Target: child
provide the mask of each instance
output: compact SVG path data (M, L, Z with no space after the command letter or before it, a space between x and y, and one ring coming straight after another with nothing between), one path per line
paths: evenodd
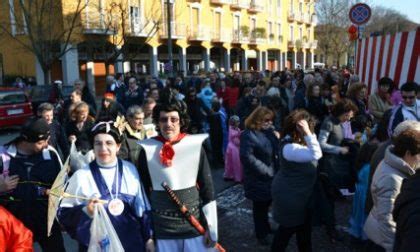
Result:
M365 240L367 239L366 235L363 230L363 227L365 223L367 216L365 212L365 206L366 198L368 187L368 183L370 171L370 159L378 146L375 142L371 141L363 145L360 150L357 158L355 167L358 173L357 178L355 194L353 200L352 213L349 222L350 225L349 232L352 236L358 239Z
M241 164L240 159L239 151L241 130L239 128L240 120L238 116L235 115L230 117L229 122L229 139L227 148L225 156L225 168L224 179L232 179L236 182L242 182L243 178L243 173Z

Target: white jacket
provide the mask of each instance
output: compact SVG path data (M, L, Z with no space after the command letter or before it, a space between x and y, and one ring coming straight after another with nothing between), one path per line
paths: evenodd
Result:
M406 178L414 174L415 170L410 167L404 160L398 157L391 152L393 147L392 145L387 148L384 158L378 166L374 174L370 188L374 205L371 210L364 226L364 230L370 240L384 248L387 252L393 250L396 228L396 224L392 216L392 212L394 208L394 202L399 193L404 178Z

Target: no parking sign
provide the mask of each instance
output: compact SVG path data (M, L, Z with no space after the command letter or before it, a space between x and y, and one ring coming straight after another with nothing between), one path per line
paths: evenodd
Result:
M367 4L361 3L360 3L353 5L349 12L349 17L351 21L355 24L360 26L360 25L364 24L369 21L369 20L371 16L371 9Z

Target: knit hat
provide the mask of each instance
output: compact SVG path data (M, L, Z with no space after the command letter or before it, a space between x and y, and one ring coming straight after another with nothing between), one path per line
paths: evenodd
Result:
M104 99L106 99L110 101L114 101L115 99L115 95L113 93L109 92L108 92L104 94Z
M20 138L26 142L35 143L39 141L48 139L50 135L50 127L46 120L42 118L29 118L22 127L21 130L20 134Z

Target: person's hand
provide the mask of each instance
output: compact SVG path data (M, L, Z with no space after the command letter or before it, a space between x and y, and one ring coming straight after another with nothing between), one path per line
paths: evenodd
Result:
M94 211L95 205L96 204L100 201L99 200L95 198L96 199L91 199L88 203L88 205L86 207L87 211L90 216L93 216L94 215Z
M307 121L305 120L301 120L297 122L297 128L300 133L304 135L304 136L311 135L312 133L310 129Z
M17 186L19 181L19 177L18 175L6 176L0 175L0 193L2 192L6 192L15 189Z
M345 155L349 153L349 147L345 146L346 147L341 147L340 152L342 155Z
M146 249L146 252L155 252L155 247L153 239L150 238L146 243L145 245Z
M77 139L75 135L70 135L68 138L68 139L70 142L71 143L76 141Z
M211 238L208 230L207 229L204 235L204 243L206 247L210 248L215 247L216 243L216 241L213 241Z
M277 139L280 139L281 136L279 132L275 130L273 132Z

